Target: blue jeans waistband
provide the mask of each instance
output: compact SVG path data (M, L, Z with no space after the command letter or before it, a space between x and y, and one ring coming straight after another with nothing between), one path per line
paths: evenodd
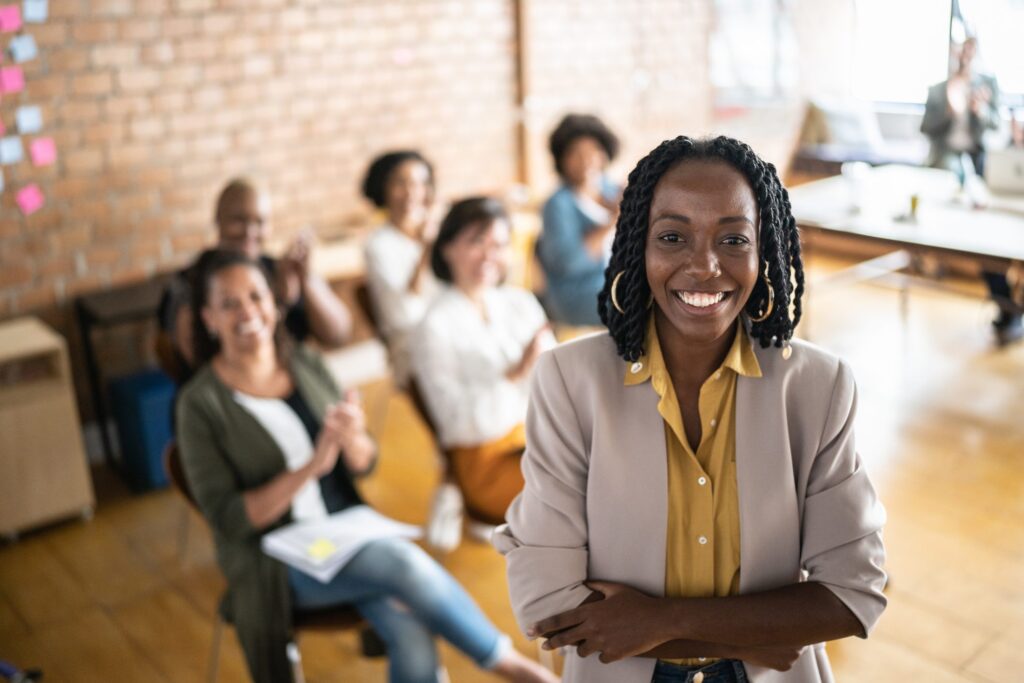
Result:
M720 660L707 665L684 666L661 661L657 662L652 679L652 683L695 683L695 676L699 673L703 674L702 683L747 683L748 681L744 667L741 661L729 659L730 660Z

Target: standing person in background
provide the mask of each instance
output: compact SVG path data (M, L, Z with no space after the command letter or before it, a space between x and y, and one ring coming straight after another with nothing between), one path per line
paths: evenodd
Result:
M972 171L964 166L964 156L970 158L976 175L983 176L985 160L984 135L988 130L999 128L999 88L994 76L981 73L975 69L978 46L977 37L971 36L962 43L955 53L956 68L947 80L930 88L920 130L928 136L931 145L928 166L952 170L964 184ZM1024 335L1020 307L1013 305L1008 280L1004 273L984 270L982 275L992 298L998 305L998 313L992 324L997 344L1002 346L1021 339Z
M375 230L366 243L365 251L367 284L380 324L380 333L388 344L396 382L404 385L409 372L409 335L421 320L438 289L438 285L430 269L430 248L436 233L436 222L431 218L435 192L435 180L432 165L418 151L406 150L386 153L376 158L371 164L363 181L362 192L374 205L386 212L386 222Z
M447 285L434 301L415 334L411 348L414 374L435 424L442 447L450 453L453 479L463 494L468 513L480 521L494 524L503 522L506 508L523 486L520 462L525 442L523 424L526 415L529 379L539 353L555 344L544 311L530 291L503 284L507 264L510 236L509 218L500 202L489 198L470 198L456 203L442 222L430 259L435 276Z
M983 137L986 131L999 128L999 90L995 77L975 71L975 63L978 47L977 38L968 37L955 51L955 68L947 80L933 86L929 90L920 130L929 138L931 147L927 163L931 167L948 169L957 173L962 181L968 172L963 165L962 155L967 155L973 164L975 174L984 175L984 150Z
M312 272L310 267L313 236L307 232L301 233L282 258L273 258L264 253L265 244L271 233L269 196L248 179L236 177L224 187L217 198L214 217L218 239L216 248L241 253L252 259L257 259L271 276L275 295L283 305L285 328L294 339L301 341L311 338L326 348L337 348L349 340L352 326L350 313L324 280ZM159 351L164 368L176 370L174 378L180 386L188 379L194 368L193 358L191 294L196 262L174 276L163 295L157 312L162 341Z
M618 213L620 188L607 177L606 168L619 151L619 139L596 115L568 114L550 136L549 145L562 186L547 200L543 210L543 226L536 250L546 281L545 304L554 320L572 325L598 325L600 321L597 310L596 297L602 286L610 241Z
M740 141L725 137L697 140L681 136L658 145L630 174L600 305L608 332L567 343L540 357L535 370L523 467L526 487L507 512L508 523L494 532L494 544L506 557L513 608L527 636L547 636L546 648L569 646L564 680L575 683L819 683L832 680L824 642L852 635L866 636L885 607L882 532L885 514L855 447L856 389L850 368L833 354L791 337L800 318L804 282L799 237L788 199L774 169Z

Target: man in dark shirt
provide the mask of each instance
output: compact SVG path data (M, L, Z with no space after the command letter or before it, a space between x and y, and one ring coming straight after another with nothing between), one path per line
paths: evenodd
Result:
M228 183L221 192L216 203L215 220L219 232L216 248L242 252L261 263L268 273L281 306L286 330L300 342L312 336L322 347L333 348L345 343L351 335L351 316L344 304L337 298L324 280L312 273L310 267L311 235L301 234L282 258L276 259L263 253L264 244L270 232L270 198L247 179L235 179ZM192 325L191 294L197 261L177 273L165 291L158 310L161 338L158 348L162 363L179 385L187 381L192 372Z

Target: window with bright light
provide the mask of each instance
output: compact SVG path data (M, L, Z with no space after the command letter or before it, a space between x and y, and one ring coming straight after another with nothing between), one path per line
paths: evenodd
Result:
M953 39L960 43L964 37L956 33L972 33L978 38L978 69L995 76L1005 100L1014 100L1020 102L1024 93L1024 45L1021 40L1021 30L1024 25L1024 0L958 0L963 22L953 22Z
M856 0L854 91L858 98L871 101L924 104L929 87L946 79L949 59L949 34L951 3L947 0Z

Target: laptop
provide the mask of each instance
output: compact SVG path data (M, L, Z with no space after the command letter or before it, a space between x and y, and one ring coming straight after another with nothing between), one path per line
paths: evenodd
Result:
M1024 148L1007 148L1003 149L989 150L986 155L985 164L985 179L989 188L993 193L1004 194L1024 194Z

